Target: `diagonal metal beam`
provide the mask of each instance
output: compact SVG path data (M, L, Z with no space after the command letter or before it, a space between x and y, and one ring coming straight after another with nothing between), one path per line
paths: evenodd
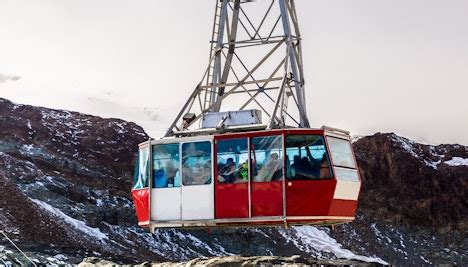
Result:
M254 100L256 103L263 111L264 112L269 116L270 116L268 111L256 100L254 98ZM241 88L245 90L244 91L243 93L247 93L252 99L252 95L247 88L246 89L244 85L241 85ZM236 73L232 67L231 65L231 69L233 73L233 74L238 81L239 83L240 81ZM226 58L226 55L225 56Z
M265 56L257 64L250 72L245 75L245 76L241 81L241 83L244 83L259 67L263 65L266 60L270 58L273 53L284 43L282 42L280 43L279 43ZM239 85L235 86L222 96L220 96L216 102L221 101L227 97L230 93L234 91L240 87L240 83ZM211 109L211 106L218 103L214 103L208 108Z
M286 60L286 58L283 58L283 59L270 76L270 79L274 77L284 64ZM242 110L247 106L249 105L252 100L253 99L250 99L241 107L241 111ZM262 85L262 88L264 88L269 84L269 80ZM259 91L253 96L255 97L261 93L261 91Z

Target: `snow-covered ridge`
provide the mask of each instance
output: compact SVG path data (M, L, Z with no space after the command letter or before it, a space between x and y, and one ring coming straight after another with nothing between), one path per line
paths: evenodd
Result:
M420 144L419 144L412 140L393 134L392 136L392 140L412 156L421 160L428 166L433 168L433 169L437 170L438 169L437 165L441 163L441 158L445 155L442 155L435 153L435 147L433 146L429 146L430 152L432 157L430 158L425 157L424 152L423 154L420 146L422 145ZM436 160L433 159L435 158Z
M413 157L423 162L428 166L432 168L437 171L440 164L444 163L450 166L468 166L468 158L456 157L452 157L449 150L454 149L459 150L463 152L462 150L468 151L468 148L458 145L441 145L437 146L418 143L412 140L399 136L395 134L391 134L391 139L397 147L401 148Z
M58 209L42 201L35 199L30 198L30 200L37 204L39 206L53 215L61 219L72 227L82 232L103 242L108 239L107 235L103 233L97 228L93 228L89 226L84 222L73 218L67 215Z

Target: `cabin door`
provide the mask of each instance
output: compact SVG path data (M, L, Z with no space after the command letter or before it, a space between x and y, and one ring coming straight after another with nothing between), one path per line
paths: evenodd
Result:
M153 170L153 178L151 196L151 219L155 221L176 221L181 219L181 183L180 166L179 143L173 144L159 144L153 145L152 150L153 160L152 164Z
M282 136L273 136L257 137L251 138L251 217L261 217L282 216L284 212L283 205L283 161Z
M203 220L214 219L214 188L212 176L213 163L212 160L212 141L194 141L194 142L181 143L181 163L182 185L181 189L182 213L182 220Z
M250 216L249 205L249 182L248 138L216 140L216 160L215 164L216 182L216 200L215 204L216 210L216 219L241 218L247 218Z
M288 135L286 138L286 152L288 159L286 166L286 176L287 216L323 216L328 214L330 203L333 197L336 182L333 178L326 147L323 136L319 135Z

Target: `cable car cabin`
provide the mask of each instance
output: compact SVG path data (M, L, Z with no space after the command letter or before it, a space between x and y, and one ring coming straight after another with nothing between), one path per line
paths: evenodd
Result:
M183 137L157 140L153 140L140 144L139 154L132 193L140 226L147 227L153 232L155 228L174 227L268 226L273 225L310 224L331 225L352 221L355 216L361 183L358 169L347 132L324 128L320 129L288 129L221 134L193 137Z

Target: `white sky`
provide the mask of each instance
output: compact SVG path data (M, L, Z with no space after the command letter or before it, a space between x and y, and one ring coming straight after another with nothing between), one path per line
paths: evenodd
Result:
M0 0L0 96L21 103L73 110L109 117L118 117L139 123L154 137L161 136L200 78L207 63L214 0L148 1L110 0ZM378 0L296 0L303 38L307 97L309 118L315 128L324 124L350 130L355 134L371 134L375 132L393 132L431 143L468 143L468 2L464 0Z

